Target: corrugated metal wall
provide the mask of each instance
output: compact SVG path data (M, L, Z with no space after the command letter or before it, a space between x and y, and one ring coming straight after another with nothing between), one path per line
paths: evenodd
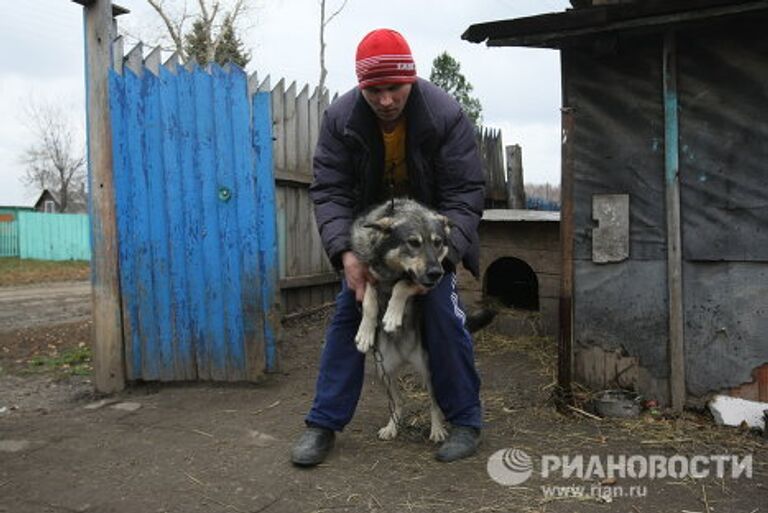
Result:
M26 259L57 260L90 260L91 251L90 246L90 230L88 216L84 214L59 214L28 212L19 212L18 219L19 257Z
M4 222L0 222L0 257L18 257L19 255L18 221L9 221Z
M181 68L172 61L161 67L152 53L144 62L131 51L123 71L110 74L110 92L117 218L127 380L252 380L275 364L273 298L276 285L276 239L268 93L249 92L249 79L239 67Z

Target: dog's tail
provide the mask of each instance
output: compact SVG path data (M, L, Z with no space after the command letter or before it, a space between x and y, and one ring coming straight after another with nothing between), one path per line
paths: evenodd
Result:
M474 333L488 326L494 319L498 312L494 309L482 308L473 312L472 312L467 315L465 325L467 329L470 333Z

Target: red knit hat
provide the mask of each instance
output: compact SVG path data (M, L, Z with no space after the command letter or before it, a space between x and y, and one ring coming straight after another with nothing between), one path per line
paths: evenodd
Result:
M412 83L416 81L416 73L415 64L408 44L401 34L393 30L387 29L377 29L367 34L358 45L356 56L356 72L361 89L373 86L397 83Z

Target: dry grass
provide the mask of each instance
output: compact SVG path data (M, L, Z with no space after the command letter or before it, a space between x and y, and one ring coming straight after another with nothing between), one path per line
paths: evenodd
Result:
M14 258L0 258L0 286L8 286L63 281L71 281L88 280L90 273L89 261L55 261L33 260Z

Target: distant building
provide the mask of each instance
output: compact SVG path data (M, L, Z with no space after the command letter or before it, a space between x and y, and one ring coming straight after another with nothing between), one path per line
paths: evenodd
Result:
M62 209L61 202L57 193L48 189L44 189L38 198L34 205L33 210L45 213L62 213ZM66 209L66 213L87 213L87 208L84 191L79 192L71 195Z
M44 189L32 208L36 211L46 213L57 213L61 212L61 204L57 195L48 189Z

